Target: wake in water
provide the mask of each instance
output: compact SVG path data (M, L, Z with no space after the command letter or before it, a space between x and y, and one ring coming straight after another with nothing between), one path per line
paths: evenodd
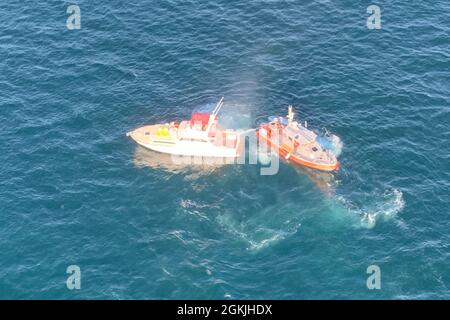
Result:
M403 197L403 193L397 189L385 190L383 194L374 194L369 197L374 201L361 207L360 207L341 195L339 196L334 196L333 199L337 200L350 215L356 219L356 227L373 228L380 219L387 220L396 216L403 208L405 203ZM324 128L322 133L318 134L318 142L326 149L334 153L337 158L341 155L343 148L343 143L341 138ZM328 194L332 194L329 191Z
M336 211L344 216L351 215L354 227L373 228L379 220L388 220L393 218L404 208L405 202L403 198L403 193L397 189L390 189L392 190L387 190L382 194L376 194L372 195L373 202L367 204L362 207L359 207L349 200L342 196L336 196L334 199L338 204Z
M257 251L272 245L287 238L297 232L301 225L301 220L297 213L298 209L292 204L278 205L283 208L278 208L271 206L263 209L259 212L248 216L244 219L234 212L227 210L216 217L216 220L223 229L234 237L239 239L247 244L247 249ZM242 214L245 214L245 210L242 210Z

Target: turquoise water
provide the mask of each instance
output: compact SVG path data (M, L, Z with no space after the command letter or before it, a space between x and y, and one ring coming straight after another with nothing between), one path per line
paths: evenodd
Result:
M9 1L0 5L0 117L1 127L0 162L0 298L164 298L273 298L277 299L338 298L450 298L450 224L449 217L450 171L450 67L450 6L448 1L377 1L381 8L382 30L368 30L366 24L368 2L340 1L110 1L75 1L81 7L81 30L66 29L67 6L73 2L58 1L36 2ZM308 120L310 128L326 128L342 139L341 170L333 175L296 169L283 162L275 176L261 176L257 165L198 168L173 166L162 156L142 149L125 136L126 132L144 124L189 118L191 111L215 102L223 94L227 100L221 118L229 124L246 130L273 115L285 115L287 104L294 104L301 119ZM81 290L66 289L66 268L74 264L81 268ZM381 290L366 289L367 267L374 264L381 268Z

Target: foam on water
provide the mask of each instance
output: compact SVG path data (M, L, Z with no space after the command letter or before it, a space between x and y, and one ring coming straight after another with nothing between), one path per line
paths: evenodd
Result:
M332 148L331 150L336 157L339 157L341 154L344 146L342 141L341 138L336 135L332 134L331 139Z
M381 194L371 194L372 202L367 203L363 206L359 206L354 203L343 196L337 196L333 199L343 207L340 209L338 204L338 214L342 214L342 208L345 216L347 216L355 227L371 228L375 227L377 221L382 220L386 221L395 217L405 207L405 202L403 198L403 193L399 190L394 189L388 190Z
M326 130L326 134L322 135L318 134L317 140L322 146L324 148L330 151L338 158L341 154L344 146L343 145L342 139L338 136Z
M301 226L300 217L294 212L287 214L273 208L269 208L254 218L244 220L235 218L232 214L225 213L218 215L217 220L221 227L227 232L243 241L246 245L247 249L252 250L261 250L282 240L296 233ZM268 211L273 210L273 212Z

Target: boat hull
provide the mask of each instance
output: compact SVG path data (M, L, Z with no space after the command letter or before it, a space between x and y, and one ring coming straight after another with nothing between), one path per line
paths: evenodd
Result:
M219 145L215 145L211 142L197 141L182 141L175 139L163 138L155 140L154 135L155 129L161 125L152 125L139 128L127 133L127 136L131 137L136 143L145 148L158 152L172 155L181 156L206 157L207 158L235 158L240 156L240 137L237 136L236 147L234 148Z

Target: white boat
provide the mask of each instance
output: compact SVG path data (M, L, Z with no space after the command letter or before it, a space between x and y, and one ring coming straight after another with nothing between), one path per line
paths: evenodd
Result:
M241 148L241 138L239 133L221 128L219 124L217 115L220 109L223 105L223 96L219 102L211 113L193 113L190 120L160 124L148 125L141 127L127 133L127 135L140 145L148 149L163 153L181 156L189 156L211 158L217 157L226 158L235 158L239 157Z

